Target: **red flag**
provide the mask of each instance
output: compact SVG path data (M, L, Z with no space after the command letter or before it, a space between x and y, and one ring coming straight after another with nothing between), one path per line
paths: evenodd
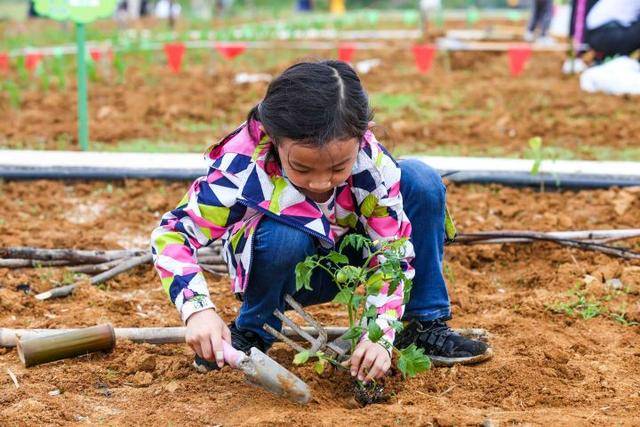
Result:
M10 66L9 59L9 55L6 53L0 53L0 72L5 73L9 71Z
M36 53L27 53L25 57L25 68L30 72L31 72L35 71L40 61L43 57L43 54L38 52L34 52Z
M526 63L530 57L532 50L530 45L526 44L511 45L508 50L510 70L512 76L516 76L520 75L523 71Z
M164 49L168 64L169 68L175 73L179 72L181 68L181 64L184 56L185 50L185 44L178 42L174 43L168 43L164 45Z
M225 44L216 44L215 47L220 54L227 60L231 60L233 59L245 51L246 48L245 44L239 43L227 43Z
M343 43L338 46L338 59L341 61L347 62L351 62L354 53L356 49L356 45L349 43Z
M90 55L94 62L99 62L101 58L102 54L102 53L100 50L96 49L90 49Z
M104 55L109 58L109 60L113 61L113 52L111 49L103 50L96 48L92 48L94 49L90 49L90 55L94 62L98 62L102 59L103 55Z
M414 45L412 50L413 50L414 57L416 65L420 73L424 74L428 73L431 68L436 51L436 47L431 44L424 44L422 45Z

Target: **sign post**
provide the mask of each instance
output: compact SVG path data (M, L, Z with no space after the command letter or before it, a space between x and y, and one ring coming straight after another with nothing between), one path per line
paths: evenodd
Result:
M86 38L85 24L92 22L97 19L112 15L116 7L116 0L35 0L35 9L41 16L45 16L58 21L71 21L75 23L77 52L77 93L78 115L78 139L81 149L86 151L89 147L88 112L87 89Z

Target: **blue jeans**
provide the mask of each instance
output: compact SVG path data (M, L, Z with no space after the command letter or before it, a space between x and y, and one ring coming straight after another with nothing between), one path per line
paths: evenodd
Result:
M338 291L328 275L322 270L315 271L311 281L312 291L304 290L296 292L294 270L297 263L320 251L316 238L302 231L288 226L268 217L264 217L258 227L254 239L254 253L248 286L243 296L243 302L236 323L237 328L254 331L269 345L275 339L262 329L262 324L267 323L279 331L282 322L273 315L274 309L285 310L284 295L289 294L302 305L307 306L331 301ZM450 303L442 271L442 265L444 245L445 189L440 176L435 170L417 160L405 160L400 162L401 174L401 190L405 211L412 225L412 240L416 255L413 263L415 274L409 302L406 306L404 319L432 320L450 317Z

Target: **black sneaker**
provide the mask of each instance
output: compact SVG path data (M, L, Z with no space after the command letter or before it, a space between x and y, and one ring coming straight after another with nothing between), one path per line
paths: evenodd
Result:
M455 364L473 364L487 360L493 356L492 349L484 342L468 338L453 331L443 320L425 321L412 320L396 337L394 344L397 348L402 349L414 344L419 348L423 348L435 366L451 366Z
M245 353L249 354L251 348L255 347L266 353L268 347L256 333L248 330L241 330L236 327L235 322L229 324L232 340L232 346L236 349ZM197 353L192 366L198 371L204 373L209 371L218 370L219 368L215 360L211 361L201 358Z

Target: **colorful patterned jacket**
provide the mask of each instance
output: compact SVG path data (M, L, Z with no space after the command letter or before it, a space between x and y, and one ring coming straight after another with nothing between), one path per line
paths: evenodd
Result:
M259 121L247 122L204 154L209 164L208 174L195 180L176 208L163 216L160 225L152 233L152 250L154 263L164 288L180 313L184 323L195 312L214 307L202 271L197 262L196 250L220 238L223 243L223 255L228 263L233 292L242 293L248 285L254 233L262 217L266 215L288 225L304 231L317 238L324 247L333 247L335 243L330 224L314 202L301 193L283 174L277 162L268 160L273 146L268 137L261 131ZM369 130L362 139L359 153L350 178L336 189L336 222L367 235L373 240L393 240L411 235L411 225L403 209L403 201L400 192L400 169L395 161L376 139ZM395 338L391 322L401 319L404 311L403 286L399 285L391 295L387 295L388 287L383 287L378 295L370 296L366 303L376 305L378 314L376 321L384 333L382 344L388 348ZM407 239L402 266L406 276L412 280L414 273L410 263L414 255L412 243Z

